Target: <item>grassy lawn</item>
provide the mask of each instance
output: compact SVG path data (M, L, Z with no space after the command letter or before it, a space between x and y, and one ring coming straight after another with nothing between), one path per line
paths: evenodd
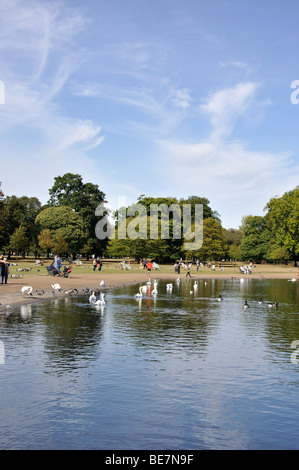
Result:
M10 274L20 274L24 277L34 275L39 276L43 276L47 275L46 266L49 266L51 261L47 260L43 266L35 265L35 260L27 259L23 260L10 260L17 265L10 265ZM290 275L297 275L297 269L291 264L287 265L277 264L257 264L252 270L252 274L264 275L269 274L290 273ZM104 260L102 270L103 275L106 273L141 273L146 271L140 269L139 264L131 264L131 270L123 270L119 268L118 261L112 262L105 262ZM242 264L238 262L238 266L234 267L224 267L223 271L218 268L218 263L216 263L216 268L213 272L210 268L201 268L196 272L196 266L194 263L191 270L191 274L210 274L214 272L218 275L225 274L229 274L233 275L240 274L239 267ZM73 274L77 273L84 274L89 274L93 272L92 262L83 260L81 265L79 266L74 263L72 264ZM174 268L172 263L167 265L158 265L161 267L157 272L164 274L175 273ZM186 271L181 269L181 275ZM155 271L152 271L153 276ZM23 271L17 271L21 269ZM99 271L95 271L99 274ZM23 270L28 269L28 271Z

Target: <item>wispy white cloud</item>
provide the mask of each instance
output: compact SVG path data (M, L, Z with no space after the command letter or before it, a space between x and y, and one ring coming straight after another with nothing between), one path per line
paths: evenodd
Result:
M55 174L80 168L80 172L97 177L100 173L93 161L87 153L101 144L103 140L101 127L89 119L82 119L80 115L69 117L58 97L61 91L66 88L72 75L85 60L84 51L76 45L76 37L87 25L86 19L72 9L60 2L37 2L30 0L23 2L19 0L3 0L1 4L0 31L0 62L1 78L5 84L5 106L0 107L0 153L5 156L2 168L2 176L4 185L16 193L32 195L45 193L44 188L50 188ZM41 176L34 178L33 174Z
M252 104L256 96L257 91L259 87L258 83L248 82L240 83L233 87L224 89L216 92L208 99L206 103L201 106L201 110L207 114L210 120L213 130L212 137L217 139L221 138L222 139L228 137L231 133L234 127L235 121L238 117L243 116L247 110Z
M200 109L210 118L211 131L205 140L190 143L185 141L171 140L159 140L160 152L160 159L159 170L163 175L167 174L166 187L168 181L171 186L177 181L178 192L188 188L188 194L203 194L209 198L220 213L227 214L224 221L225 227L238 217L241 223L242 216L260 210L273 194L285 190L296 185L299 167L294 168L292 154L288 152L278 153L267 151L251 150L249 144L232 139L232 133L235 125L246 113L249 108L256 106L257 100L258 83L238 83L235 87L219 90L212 95ZM231 211L232 217L228 216Z

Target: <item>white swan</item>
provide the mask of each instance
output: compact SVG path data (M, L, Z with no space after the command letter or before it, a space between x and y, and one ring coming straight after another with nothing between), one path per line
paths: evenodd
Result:
M173 287L172 283L170 283L166 285L167 290L172 290Z
M60 284L56 283L56 284L51 285L52 288L56 290L60 290L61 288Z
M198 284L196 280L194 283L194 287L193 285L194 289L196 289L198 288Z
M31 286L23 286L21 290L23 294L33 295L31 293L33 289L32 288Z
M89 300L89 302L92 303L94 303L97 299L94 292L90 295Z
M104 298L105 294L103 293L100 294L100 299L95 301L94 304L97 305L105 305L105 301Z
M139 293L137 293L135 294L135 298L141 298L142 296L142 287L143 286L139 287Z
M296 278L292 278L292 279L287 280L290 282L295 282L298 280Z

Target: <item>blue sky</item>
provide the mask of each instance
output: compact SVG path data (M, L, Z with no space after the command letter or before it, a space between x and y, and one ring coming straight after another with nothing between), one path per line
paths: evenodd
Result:
M5 194L36 196L44 203L48 200L48 189L53 185L54 177L69 172L81 174L84 181L98 184L112 207L117 207L118 198L123 197L128 203L135 202L140 195L186 197L193 195L208 197L212 208L220 213L223 226L238 228L244 215L264 215L263 209L270 198L295 188L299 181L299 106L291 103L291 82L299 79L299 38L298 29L299 3L295 0L108 0L64 1L0 0L0 81L5 85L5 102L0 105L0 149L1 161L0 180Z

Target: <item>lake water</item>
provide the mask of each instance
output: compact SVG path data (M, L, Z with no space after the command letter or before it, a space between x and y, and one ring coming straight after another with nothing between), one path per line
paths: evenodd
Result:
M285 280L206 280L198 280L198 288L193 290L194 281L183 278L179 286L174 280L172 292L167 292L165 281L158 280L158 297L144 295L140 302L133 297L139 286L129 286L106 291L106 304L102 309L91 306L86 295L27 306L13 310L8 316L0 316L0 449L149 449L187 450L198 449L299 449L299 354L293 342L299 340L299 283ZM279 302L278 309L269 308L267 302ZM244 311L243 305L247 299L251 309ZM222 302L216 301L220 293L224 297ZM264 304L258 302L262 296Z

